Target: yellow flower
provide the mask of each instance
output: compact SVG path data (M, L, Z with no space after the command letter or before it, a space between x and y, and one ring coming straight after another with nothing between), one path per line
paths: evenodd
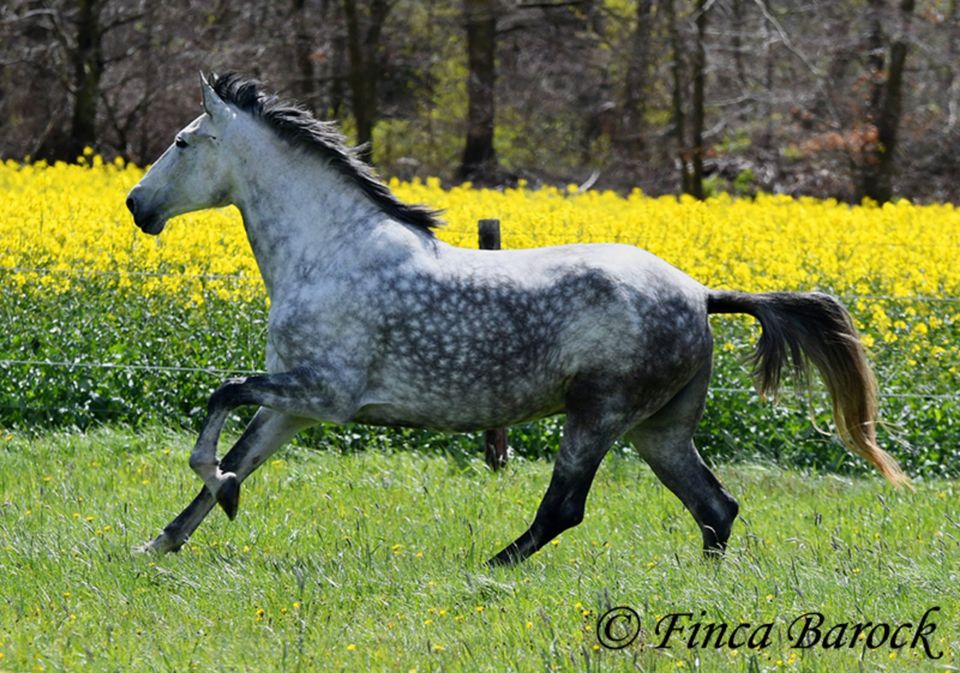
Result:
M446 209L448 224L438 235L448 242L475 248L476 220L496 214L502 222L505 247L529 247L574 242L618 241L643 246L700 279L719 286L754 291L820 287L860 295L956 294L960 286L960 270L952 263L954 234L960 221L960 210L948 205L899 205L895 209L851 208L833 201L762 194L750 201L720 196L701 202L686 198L649 197L636 190L627 196L595 191L580 194L576 185L532 191L523 187L496 191L470 189L465 186L443 190L438 179L390 183L399 198ZM93 158L91 168L63 165L0 163L0 184L4 188L5 210L0 219L0 250L7 250L2 266L31 268L30 260L58 259L64 267L129 272L172 270L195 277L172 276L146 279L137 290L173 293L203 302L199 289L205 281L214 296L238 298L263 290L236 209L215 210L176 217L160 242L147 241L133 228L122 197L144 172L119 160L105 166ZM44 219L72 221L70 241L24 233L41 230L36 202L45 202ZM72 196L58 203L43 198L53 185ZM865 324L867 335L886 326ZM867 314L875 301L861 299ZM203 280L205 276L227 277L226 281ZM85 148L84 157L94 157L93 148ZM63 290L77 282L67 277ZM131 280L121 273L118 282Z
M346 650L352 652L357 650L357 645L355 644L351 643L346 646Z

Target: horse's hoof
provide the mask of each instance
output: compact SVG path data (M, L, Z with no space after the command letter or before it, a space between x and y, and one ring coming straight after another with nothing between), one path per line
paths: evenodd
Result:
M234 520L237 514L239 502L240 488L240 481L234 473L224 473L216 494L217 501L227 515L230 520Z
M505 549L499 553L486 561L486 566L490 569L505 567L509 567L517 565L523 560L516 556L509 549Z
M174 540L163 532L154 539L142 545L134 547L132 551L137 554L161 554L179 551L180 547Z

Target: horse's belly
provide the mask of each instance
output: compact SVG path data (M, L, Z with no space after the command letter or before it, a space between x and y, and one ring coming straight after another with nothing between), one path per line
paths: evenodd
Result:
M466 432L511 425L563 412L563 392L561 386L536 390L460 391L424 390L415 396L396 395L388 397L375 395L362 405L352 419L356 422L377 425L416 427L445 431Z

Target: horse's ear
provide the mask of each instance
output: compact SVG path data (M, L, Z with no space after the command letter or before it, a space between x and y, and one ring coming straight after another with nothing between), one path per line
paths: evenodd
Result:
M205 112L216 121L227 118L228 109L226 104L216 93L205 77L203 73L200 73L202 96L202 105Z

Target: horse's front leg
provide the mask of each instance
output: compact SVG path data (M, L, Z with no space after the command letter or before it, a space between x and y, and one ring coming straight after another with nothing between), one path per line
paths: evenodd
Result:
M255 415L240 438L224 457L220 466L223 471L235 473L241 482L268 459L278 449L300 431L314 423L309 420L261 408ZM150 542L141 547L139 551L159 552L178 551L213 508L217 502L205 485L195 499Z
M331 377L321 375L318 370L304 367L288 372L230 380L223 384L211 397L208 404L208 415L190 457L189 465L201 478L207 488L231 519L235 518L238 506L241 477L234 471L223 469L216 456L217 443L224 423L232 410L243 405L257 405L292 416L304 419L344 422L353 415L355 397L348 392L353 388L342 381L334 382Z

